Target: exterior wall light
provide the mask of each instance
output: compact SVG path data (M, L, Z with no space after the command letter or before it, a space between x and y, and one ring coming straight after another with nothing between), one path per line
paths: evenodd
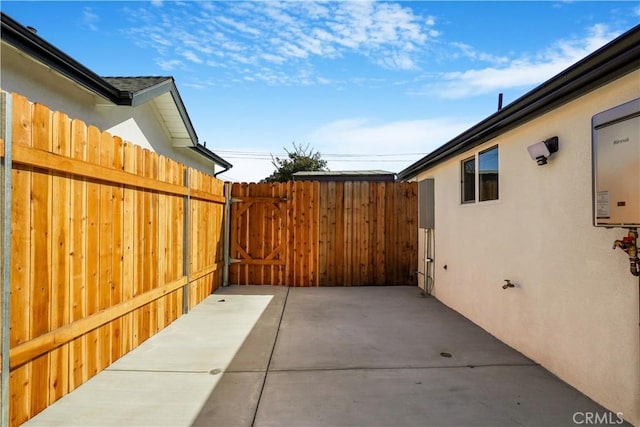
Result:
M558 137L554 136L545 140L532 145L527 148L528 152L532 159L536 161L538 165L543 165L547 164L547 160L551 155L553 153L557 152L559 144L558 141Z

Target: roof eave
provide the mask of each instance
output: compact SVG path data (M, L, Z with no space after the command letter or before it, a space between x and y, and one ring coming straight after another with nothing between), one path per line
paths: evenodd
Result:
M1 39L5 42L24 52L52 69L96 94L105 98L117 105L122 105L135 107L154 99L168 92L170 93L190 139L192 144L191 148L206 158L223 167L225 171L231 168L232 164L228 162L199 143L197 135L178 90L173 77L167 79L153 86L137 91L128 91L120 90L95 73L37 35L1 11Z
M194 146L199 145L199 140L184 104L182 100L174 80L172 76L157 84L147 88L133 92L130 92L131 96L131 106L135 107L141 105L158 97L166 93L170 93L171 95L177 110L185 126L185 128Z
M398 173L398 180L407 180L416 176L424 170L487 141L511 129L535 118L558 106L568 102L640 67L640 24L567 69L456 137L413 164Z
M2 40L31 56L56 71L86 88L118 105L130 105L131 100L128 93L119 90L106 82L99 76L72 58L17 22L7 15L1 12L1 34Z
M207 148L201 144L197 144L188 148L190 148L207 158L211 160L215 163L223 167L225 171L231 169L233 165Z

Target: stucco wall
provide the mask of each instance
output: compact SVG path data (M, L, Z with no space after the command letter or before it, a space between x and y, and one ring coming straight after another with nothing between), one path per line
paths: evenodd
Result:
M418 179L435 178L435 246L436 259L434 296L612 411L621 412L628 421L640 426L640 384L639 279L630 275L627 255L620 250L612 251L612 241L626 235L626 230L597 228L592 225L591 146L591 119L594 114L640 97L640 72L634 72L466 153L421 174ZM460 161L495 144L499 144L499 201L460 205ZM560 149L545 166L539 166L529 157L527 146L555 135L559 137ZM517 288L502 290L505 278L517 284Z
M77 84L63 77L24 55L6 44L2 44L0 61L2 65L0 85L3 91L19 93L31 101L43 104L55 111L60 111L72 117L111 133L142 147L146 148L206 173L213 174L215 164L187 148L175 147L171 145L169 134L158 119L150 102L136 107L118 106L99 98Z

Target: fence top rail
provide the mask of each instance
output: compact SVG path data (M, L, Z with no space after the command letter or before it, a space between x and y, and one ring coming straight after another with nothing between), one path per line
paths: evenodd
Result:
M185 196L190 195L190 197L221 204L225 202L225 196L210 193L200 190L189 190L186 186L164 182L158 180L103 166L94 164L20 144L13 144L12 149L12 159L14 164L18 164L46 169L52 171L119 185L123 185L148 190L156 191L172 195ZM0 158L5 157L5 142L0 139Z

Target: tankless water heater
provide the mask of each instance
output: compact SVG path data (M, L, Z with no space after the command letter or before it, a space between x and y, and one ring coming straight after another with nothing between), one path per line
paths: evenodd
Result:
M640 98L594 115L592 119L593 186L593 211L594 225L601 227L620 227L629 228L640 227Z

